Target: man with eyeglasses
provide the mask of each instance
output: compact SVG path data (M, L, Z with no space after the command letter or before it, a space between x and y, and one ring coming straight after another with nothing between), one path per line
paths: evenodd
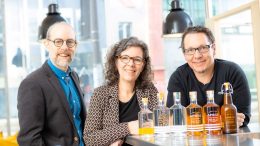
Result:
M71 25L65 22L59 22L50 26L47 32L47 37L43 42L49 53L49 59L38 69L27 76L21 83L18 92L18 115L20 127L20 131L17 139L20 146L77 146L84 146L84 142L82 137L86 113L85 106L83 102L83 93L80 88L79 77L69 66L73 59L77 47L76 35Z
M249 86L245 75L241 68L236 64L232 62L224 60L214 58L216 51L215 39L211 31L207 28L200 26L196 26L194 27L190 27L186 29L182 36L181 47L185 59L187 63L179 67L174 71L169 80L167 89L168 91L167 102L167 106L170 107L174 104L173 97L173 92L181 92L181 104L184 106L188 106L190 101L189 98L189 91L197 91L197 100L198 104L202 106L207 103L206 90L214 90L215 92L214 97L215 103L219 105L223 105L223 95L219 94L221 87L224 82L229 82L232 84L234 93L233 96L233 102L237 108L238 113L237 116L238 126L244 126L248 124L250 119L251 113L251 95L249 90Z

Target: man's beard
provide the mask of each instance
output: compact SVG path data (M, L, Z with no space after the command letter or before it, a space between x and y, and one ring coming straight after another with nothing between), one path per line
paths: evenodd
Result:
M64 61L66 60L57 60L56 63L58 66L64 67L68 67L70 64L72 60L71 59L69 60Z
M72 55L69 59L65 60L60 58L61 59L57 58L55 61L55 64L63 68L67 68L70 64L72 61L73 57Z

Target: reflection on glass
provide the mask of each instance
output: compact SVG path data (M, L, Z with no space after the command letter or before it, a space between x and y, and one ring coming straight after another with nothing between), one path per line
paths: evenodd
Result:
M187 142L189 146L200 146L205 145L205 140L204 142L203 136L190 136L188 137L187 138Z
M235 135L231 135L225 134L227 135L223 135L224 145L225 146L232 146L230 145L235 146L239 145L239 137Z
M205 137L205 142L207 146L223 146L223 136L221 135L216 136L212 135L208 135L206 136Z
M210 17L213 16L217 15L224 12L240 6L254 0L208 0L210 12L208 13L210 13Z
M188 145L187 138L186 137L178 136L172 136L171 139L171 145L176 146L174 145L179 146L187 146Z

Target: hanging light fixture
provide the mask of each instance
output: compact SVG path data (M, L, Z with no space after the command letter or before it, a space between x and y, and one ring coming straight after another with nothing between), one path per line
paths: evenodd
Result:
M169 14L168 14L166 18L166 22L164 24L164 31L163 29L164 34L171 34L180 33L184 32L184 31L187 27L192 26L192 21L188 14L183 11L183 8L181 8L181 5L179 0L172 0L171 5L171 9Z
M38 38L40 40L44 39L46 38L46 34L49 27L53 24L57 22L67 21L62 17L61 17L59 12L58 11L58 4L54 3L51 4L49 4L48 9L47 17L43 20L41 26L39 27Z

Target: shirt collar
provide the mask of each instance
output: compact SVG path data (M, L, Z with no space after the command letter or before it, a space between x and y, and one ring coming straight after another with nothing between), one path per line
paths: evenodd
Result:
M54 65L53 64L51 60L49 59L48 58L48 62L47 62L51 69L55 74L58 78L64 79L65 77L69 76L71 72L71 68L69 66L66 72L58 68Z

